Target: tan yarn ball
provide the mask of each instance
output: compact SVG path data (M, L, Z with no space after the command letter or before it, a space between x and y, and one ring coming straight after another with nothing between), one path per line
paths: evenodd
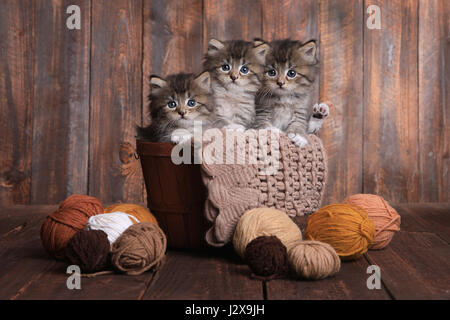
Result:
M375 234L373 242L369 249L382 249L388 245L396 232L400 230L401 217L394 208L393 208L380 196L372 194L356 194L346 198L343 203L350 204L361 208L365 210L372 221L374 222Z
M291 267L299 278L314 280L323 279L337 273L340 269L341 264L340 259L335 250L328 244L323 242L310 240L303 241L298 241L288 252L288 260Z
M244 213L238 222L233 237L233 244L236 251L240 257L244 258L246 246L254 239L261 236L275 236L283 243L288 251L298 240L302 240L302 234L299 228L285 212L279 210L268 208L255 208Z

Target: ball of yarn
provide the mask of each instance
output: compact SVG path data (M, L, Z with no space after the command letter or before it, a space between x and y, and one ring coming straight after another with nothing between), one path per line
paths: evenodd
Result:
M104 209L104 212L107 213L117 212L117 211L126 213L131 215L138 219L141 222L149 222L153 223L158 224L157 220L154 215L151 214L149 210L142 206L134 204L122 203L118 203L120 204L115 204L108 207ZM135 220L132 220L133 223L136 223Z
M58 259L64 259L64 249L70 239L79 231L85 228L87 222L90 217L103 213L103 208L99 200L90 196L74 194L70 196L61 203L58 210L47 216L42 225L40 231L41 242L46 251L52 256Z
M100 230L104 231L107 235L110 244L113 244L125 230L133 224L133 219L135 223L141 222L133 216L123 212L113 212L111 213L105 213L100 215L94 216L89 218L86 226L86 230Z
M270 208L257 208L248 211L242 215L238 222L233 235L233 244L236 251L240 257L244 258L245 249L252 240L260 236L275 236L283 243L288 251L294 242L302 239L302 235L300 230L287 214L282 211Z
M108 266L108 261L110 249L110 245L106 233L100 230L79 230L69 241L65 249L65 255L67 259L71 264L78 265L83 273L91 273L103 270Z
M395 209L390 206L381 196L370 194L355 194L345 199L344 203L350 204L362 208L367 212L369 217L374 222L375 234L374 239L370 249L381 249L387 246L392 239L395 233L400 230L400 226L401 220L400 216Z
M333 247L326 243L318 241L304 240L306 241L300 241L288 251L288 258L289 264L299 278L314 280L322 279L335 274L340 270L341 263L339 257Z
M164 256L166 250L167 242L165 234L156 224L147 222L132 225L121 235L113 245L111 251L111 263L116 269L130 275L138 275L148 270L153 267L157 267Z
M246 247L244 257L245 260L254 274L254 275L269 279L287 274L289 268L287 262L287 252L286 248L280 240L275 236L261 236L252 240Z
M306 238L309 240L315 240L327 243L332 246L340 257L345 260L349 260L358 258L367 251L373 240L375 232L373 223L370 219L365 211L361 209L348 204L332 204L322 208L308 217L306 228Z

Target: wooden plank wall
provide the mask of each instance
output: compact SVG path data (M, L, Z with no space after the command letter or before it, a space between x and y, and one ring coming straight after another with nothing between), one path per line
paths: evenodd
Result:
M303 40L318 39L321 73L316 98L331 103L331 114L320 134L327 148L329 160L329 180L325 202L341 201L346 196L357 192L377 193L394 202L450 202L450 111L449 107L450 47L449 3L445 0L274 0L183 0L42 0L32 1L2 0L0 6L0 204L56 204L72 193L90 193L105 202L144 202L146 197L139 163L135 156L134 125L148 122L148 75L201 71L202 55L210 38L229 39L260 37L269 40L286 37ZM72 4L81 7L81 30L68 30L65 26L67 6ZM381 30L370 30L366 27L367 7L373 3L381 8Z

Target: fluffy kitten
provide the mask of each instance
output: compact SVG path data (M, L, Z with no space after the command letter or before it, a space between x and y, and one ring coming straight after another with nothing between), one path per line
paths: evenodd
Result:
M205 56L204 64L204 68L210 72L211 76L211 86L214 105L215 121L214 126L220 128L224 127L229 129L244 130L250 127L254 121L255 117L255 96L261 85L261 77L263 69L264 58L269 48L267 44L261 41L249 42L241 40L226 41L222 42L212 38L209 42L208 50Z
M312 101L318 73L318 61L316 57L316 45L313 40L303 44L298 41L287 39L271 42L269 50L265 58L264 75L261 88L258 93L256 101L256 114L255 127L275 129L286 133L296 145L302 146L307 144L306 136L309 122L312 112Z
M208 72L204 72L196 77L192 74L184 74L182 73L168 76L164 79L156 76L150 76L151 93L149 97L151 101L150 106L150 110L152 121L150 125L144 128L138 126L138 137L154 142L169 142L180 143L192 138L194 131L194 121L202 121L203 127L208 126L210 122L211 109L209 101L210 81L210 76ZM189 133L177 133L176 129L186 129Z

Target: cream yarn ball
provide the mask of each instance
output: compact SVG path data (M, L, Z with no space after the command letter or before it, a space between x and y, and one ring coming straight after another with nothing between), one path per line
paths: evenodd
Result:
M299 228L285 212L276 209L268 208L255 208L244 213L238 222L233 237L233 245L238 255L242 258L244 258L245 250L248 243L260 236L275 236L283 243L288 251L297 241L302 240L302 234Z
M116 211L118 212L106 213L97 215L89 218L87 224L85 228L87 230L101 230L105 232L111 245L115 242L124 231L133 224L132 220L138 223L140 222L137 218L129 214L122 212Z

